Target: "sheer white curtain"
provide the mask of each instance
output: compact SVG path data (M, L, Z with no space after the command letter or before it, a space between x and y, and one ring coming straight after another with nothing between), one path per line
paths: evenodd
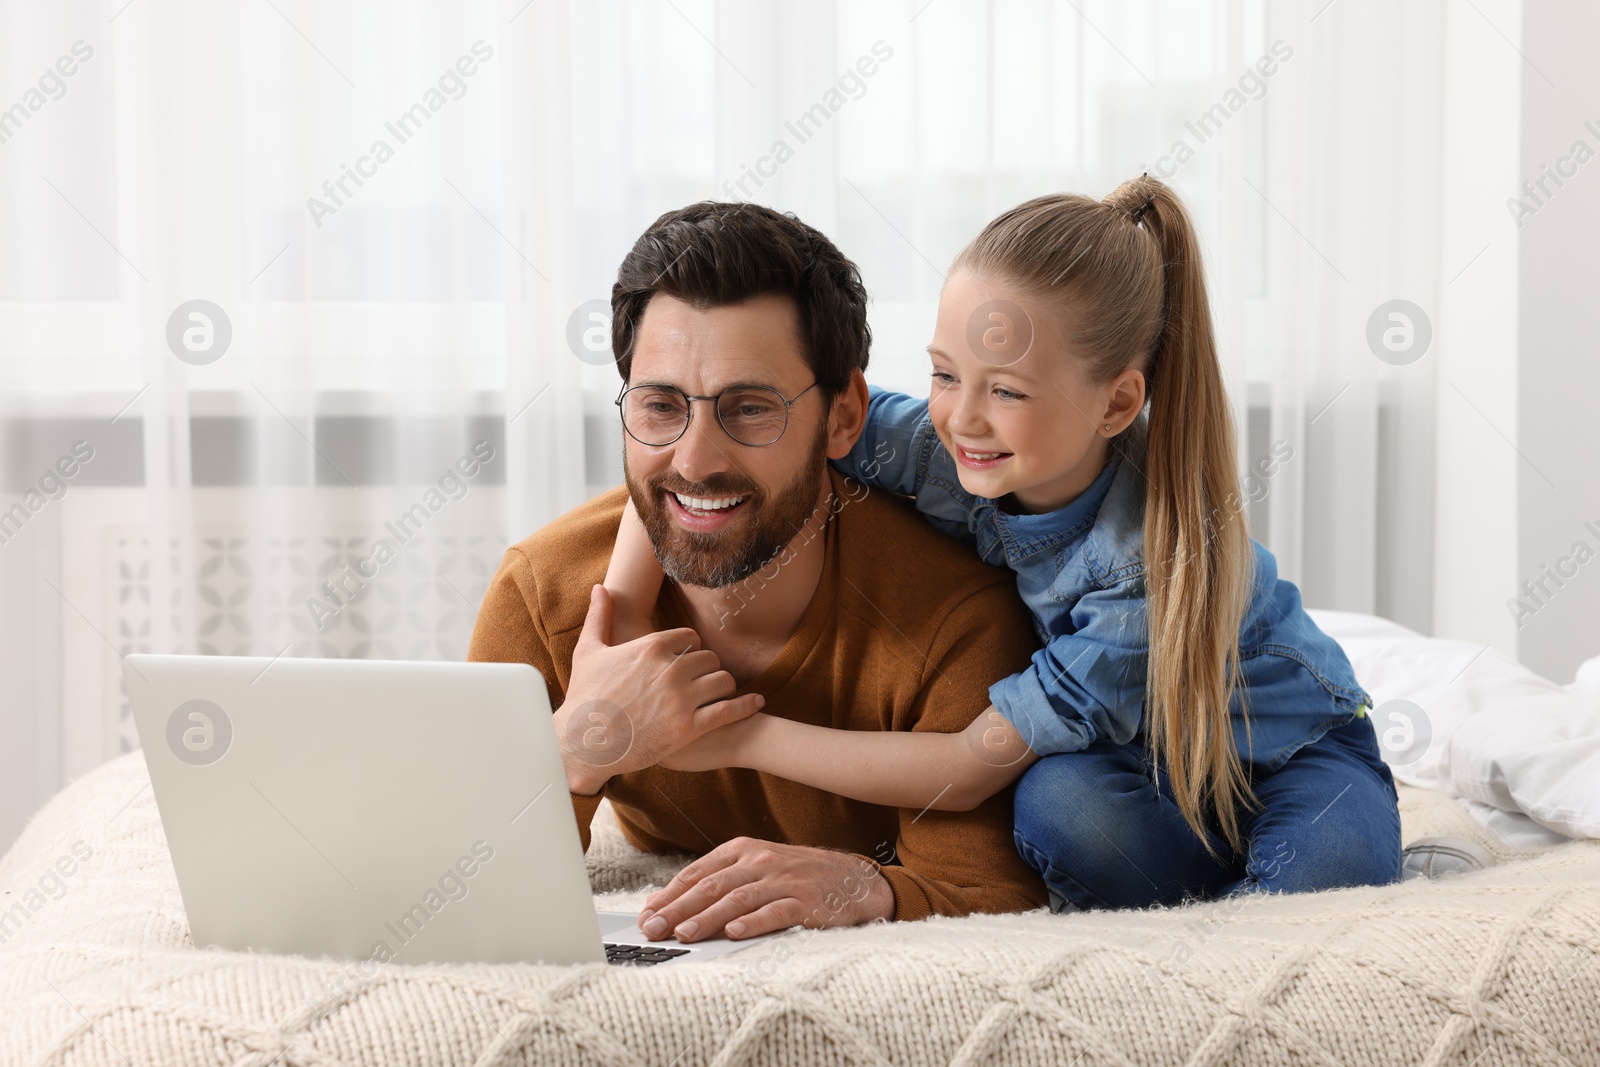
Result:
M1271 404L1270 440L1288 442L1296 454L1272 480L1264 538L1314 606L1378 613L1424 631L1431 629L1432 597L1435 359L1409 352L1378 359L1368 340L1368 321L1379 307L1397 299L1435 310L1454 272L1440 260L1445 9L1439 4L1336 4L1296 10L1272 4L1269 34L1293 42L1296 51L1276 86L1260 169L1247 167L1231 191L1256 217L1265 241L1259 302L1265 350L1250 385Z
M0 542L0 656L5 744L0 747L0 843L64 780L135 744L120 687L120 656L132 651L460 658L485 584L505 547L621 477L612 368L581 341L630 243L659 213L698 199L749 199L794 212L832 236L860 265L874 300L872 380L920 393L942 271L987 219L1026 197L1062 189L1100 196L1141 169L1165 173L1193 207L1204 240L1246 461L1278 460L1249 507L1257 530L1316 604L1385 612L1426 629L1432 386L1426 366L1382 364L1364 341L1369 312L1392 297L1430 306L1441 282L1435 212L1439 5L1098 2L900 0L806 3L659 0L318 4L303 0L38 4L0 0L0 109L0 168L0 509L23 508Z
M49 78L37 108L22 93L0 149L0 302L6 495L0 507L21 507L0 533L0 623L4 628L6 767L0 773L0 837L8 841L34 806L69 777L137 744L120 684L120 656L137 651L461 659L483 590L506 546L587 497L584 368L564 340L579 259L565 6L470 4L150 3L3 6L4 87L36 85L62 55L85 54L69 78ZM89 456L69 478L48 473L79 441Z

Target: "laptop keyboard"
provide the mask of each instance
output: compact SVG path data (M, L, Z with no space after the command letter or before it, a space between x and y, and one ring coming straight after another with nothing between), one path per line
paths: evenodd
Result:
M686 949L652 945L636 945L612 943L604 943L607 963L615 965L626 965L647 966L666 962L676 957L689 954L690 950Z

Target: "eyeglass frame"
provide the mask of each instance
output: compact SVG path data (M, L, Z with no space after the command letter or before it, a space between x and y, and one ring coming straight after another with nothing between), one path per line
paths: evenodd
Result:
M693 420L693 402L698 400L715 401L714 408L719 426L730 440L744 447L768 447L780 441L786 433L791 407L805 395L820 384L820 378L815 380L792 398L787 398L775 387L758 383L736 383L713 395L691 395L677 386L666 383L642 383L633 386L625 382L613 404L619 408L619 416L626 434L644 447L661 448L674 444L686 434ZM734 437L723 422L720 406L720 398L729 391L753 388L768 390L777 395L784 406L784 426L772 441L761 444L750 444ZM666 389L677 392L686 399L687 413L682 429L670 440L658 444L643 441L629 428L622 405L627 394L632 390L645 388Z

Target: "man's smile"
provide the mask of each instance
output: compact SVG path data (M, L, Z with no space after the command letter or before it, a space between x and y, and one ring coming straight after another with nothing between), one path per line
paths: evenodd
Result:
M723 528L742 510L750 499L748 495L727 495L711 497L692 496L663 489L662 494L669 511L680 525L689 530L702 533L714 532Z

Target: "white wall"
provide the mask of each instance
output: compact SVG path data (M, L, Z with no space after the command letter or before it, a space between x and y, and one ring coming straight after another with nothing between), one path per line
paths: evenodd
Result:
M1576 2L1535 5L1506 1L1450 6L1447 26L1445 172L1442 195L1445 282L1437 340L1439 367L1434 634L1489 644L1559 682L1570 681L1579 662L1600 653L1600 375L1592 333L1592 304L1600 285L1594 247L1600 232L1600 71L1588 53L1600 33L1600 7ZM1596 156L1529 196L1521 188L1573 152L1579 140ZM1511 199L1520 198L1533 214L1513 215ZM1529 594L1524 582L1543 582Z
M1514 582L1517 522L1518 458L1512 445L1517 432L1517 321L1518 243L1505 224L1504 197L1516 175L1520 93L1507 88L1521 84L1517 51L1467 5L1448 8L1444 161L1441 197L1444 277L1438 334L1437 460L1433 634L1484 643L1514 657L1518 635L1500 600ZM1485 13L1515 42L1520 35L1520 1L1485 4Z
M1519 659L1540 673L1562 682L1570 680L1579 661L1600 654L1600 364L1596 358L1594 305L1600 290L1596 245L1600 235L1600 70L1593 53L1600 36L1600 6L1592 3L1529 4L1523 10L1521 132L1516 186L1559 167L1572 176L1546 180L1542 205L1517 228L1503 208L1501 227L1516 234L1519 250L1517 395L1518 467L1516 589L1509 592L1532 609L1517 632ZM1525 581L1544 582L1535 599L1520 588Z

